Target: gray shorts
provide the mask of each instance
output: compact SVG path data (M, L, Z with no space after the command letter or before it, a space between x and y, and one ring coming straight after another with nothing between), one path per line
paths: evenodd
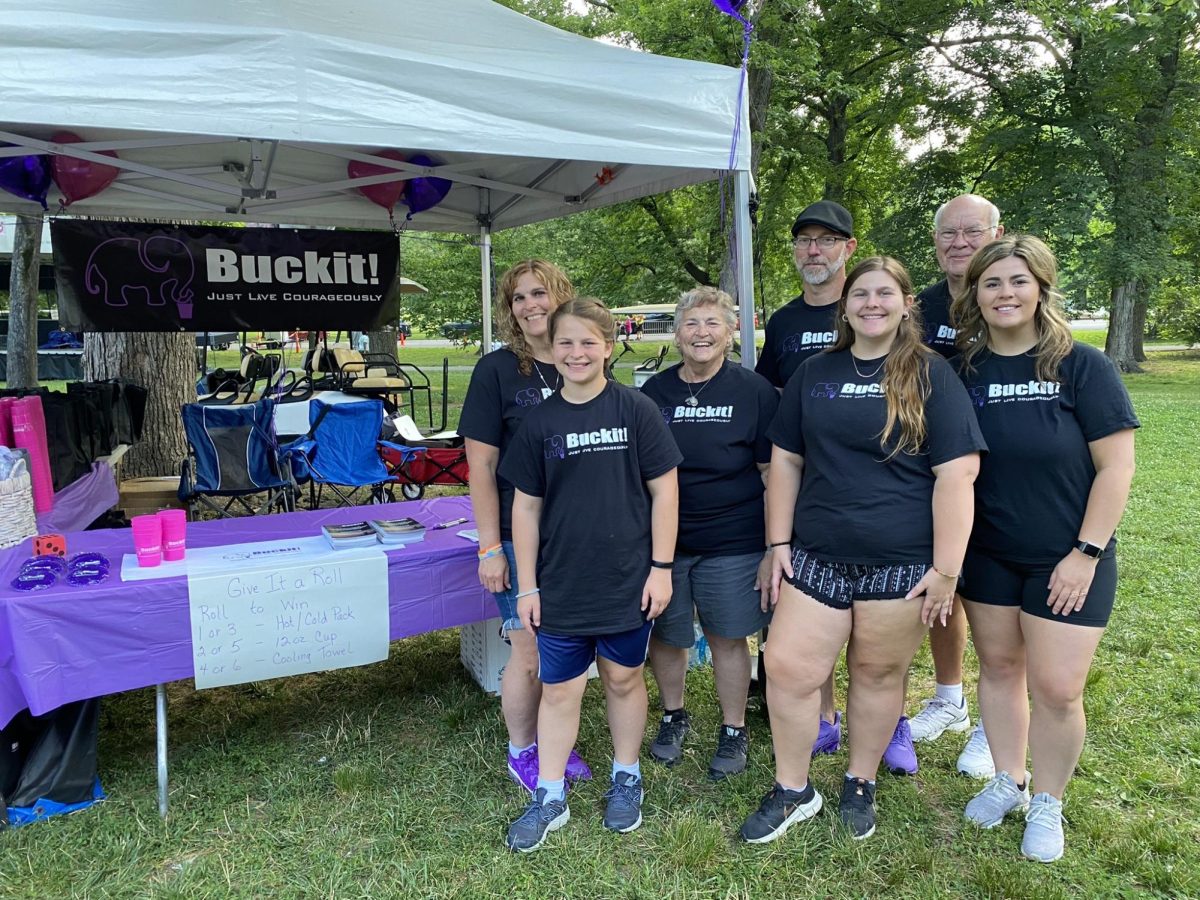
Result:
M760 592L753 588L762 553L723 556L691 556L676 554L672 574L673 595L668 607L655 621L653 638L672 647L690 648L694 642L693 613L698 614L700 622L706 633L730 639L743 638L756 633L770 622L771 615L760 609Z

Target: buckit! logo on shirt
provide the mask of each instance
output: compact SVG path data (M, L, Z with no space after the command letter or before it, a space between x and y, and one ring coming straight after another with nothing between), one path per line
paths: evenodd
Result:
M524 407L530 407L539 405L544 398L542 389L534 387L520 390L515 396L514 400L517 406Z
M815 347L824 348L833 344L837 335L834 331L820 332L806 332L789 335L782 343L782 351L792 353Z
M811 390L811 396L828 399L832 399L836 398L840 389L841 385L837 383L816 383Z
M565 459L566 455L566 447L564 439L561 435L554 435L544 439L544 459Z
M882 385L878 383L862 384L852 382L844 383L816 383L809 392L812 397L827 399L869 397L876 397L884 395Z
M673 407L661 407L659 410L666 424L670 424L672 421L672 415Z
M981 408L985 406L987 402L987 389L983 386L970 387L968 391L974 406Z
M1060 394L1061 384L1057 382L1039 381L1031 380L1023 383L992 383L980 387L981 391L986 387L987 403L1039 401L1048 401L1055 400Z

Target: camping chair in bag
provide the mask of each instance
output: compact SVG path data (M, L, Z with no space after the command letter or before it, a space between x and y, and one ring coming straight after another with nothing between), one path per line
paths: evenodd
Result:
M330 404L315 398L309 402L309 433L282 448L297 482L309 481L310 508L315 509L320 505L322 489L327 485L338 501L337 506L356 506L353 494L358 489L369 488L371 503L384 503L385 486L391 479L376 450L383 417L383 403L378 400Z
M196 403L182 405L182 417L190 453L182 462L179 498L187 505L190 519L194 520L201 504L229 519L242 512L254 515L294 509L296 488L289 469L281 464L273 423L275 401L265 399L252 404L217 406ZM257 504L251 500L260 494Z

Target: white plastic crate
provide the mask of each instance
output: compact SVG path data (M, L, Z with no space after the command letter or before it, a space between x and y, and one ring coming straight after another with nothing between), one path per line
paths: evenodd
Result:
M485 692L499 695L502 674L511 654L511 648L500 636L501 619L497 617L486 621L471 623L462 626L460 632L460 656L462 663ZM598 677L597 664L593 663L588 672L589 678Z

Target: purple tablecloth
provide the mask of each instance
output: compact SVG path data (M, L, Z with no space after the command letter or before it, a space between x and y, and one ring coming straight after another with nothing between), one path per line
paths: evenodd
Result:
M121 555L132 552L132 532L121 529L71 533L67 537L69 552L98 551L111 558L113 575L101 585L75 587L66 585L25 593L14 590L10 583L31 551L30 540L0 553L0 728L25 706L37 715L73 701L194 676L186 577L124 583L119 576ZM388 553L390 636L395 639L487 619L495 615L494 602L477 581L476 545L456 535L458 530L474 527L472 521L443 530L428 530L425 541ZM189 548L317 535L321 524L411 516L428 525L471 515L470 503L464 496L385 505L232 519L188 524Z

